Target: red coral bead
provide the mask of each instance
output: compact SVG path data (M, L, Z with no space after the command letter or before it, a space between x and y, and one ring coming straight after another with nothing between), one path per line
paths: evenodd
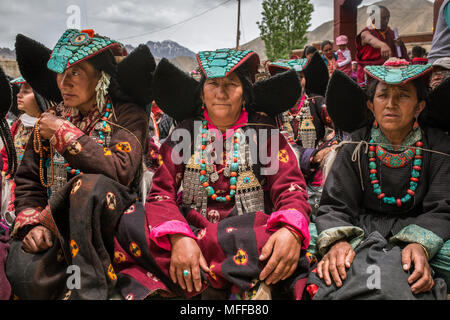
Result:
M397 206L399 207L403 206L402 205L401 199L397 199L396 202Z
M409 179L414 182L418 182L419 181L418 178L412 177Z
M373 174L377 174L377 170L375 169L373 169L369 171L371 172L369 173Z
M413 166L413 169L417 171L420 171L421 169L421 167L419 166Z
M408 188L407 192L409 195L414 196L415 194L415 192L413 190L409 189Z
M218 198L217 194L213 194L211 197L212 200L216 200L217 196Z
M419 140L416 144L417 147L422 147L423 145L424 144L420 141Z
M378 199L380 199L380 200L384 198L385 196L384 192L383 194L382 192L379 196L378 194Z
M371 181L372 186L374 184L378 184L379 182L379 180L375 180Z
M373 146L369 146L369 151L375 151L375 147Z

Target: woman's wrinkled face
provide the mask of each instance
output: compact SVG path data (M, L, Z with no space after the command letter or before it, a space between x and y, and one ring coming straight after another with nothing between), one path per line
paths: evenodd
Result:
M327 46L326 44L322 50L323 54L328 58L330 59L333 58L333 49L331 44L327 44Z
M83 61L71 67L61 74L57 74L57 83L64 101L65 106L71 107L75 107L83 105L87 103L95 103L95 98L96 94L95 89L100 78L100 74L88 61Z
M376 88L373 102L368 101L368 107L373 113L377 122L384 133L388 133L403 132L411 130L414 121L419 115L425 107L425 101L418 102L417 91L412 81L402 85L389 85L379 82Z
M17 94L17 106L20 111L22 111L31 116L35 116L39 114L40 113L40 109L36 101L33 90L32 89L29 84L25 83L23 83L20 88L19 92Z
M216 125L229 125L231 121L236 121L239 116L242 107L245 103L243 96L243 89L242 84L238 76L234 72L227 76L228 77L207 79L203 86L203 90L202 99L209 115ZM218 121L223 123L215 123Z

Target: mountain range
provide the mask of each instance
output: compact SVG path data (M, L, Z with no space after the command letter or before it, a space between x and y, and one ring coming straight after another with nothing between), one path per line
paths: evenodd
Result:
M433 16L433 4L426 0L386 0L375 3L375 4L386 6L391 12L390 24L391 28L397 27L400 35L408 34L432 32ZM173 63L186 72L193 70L197 65L194 52L174 41L168 40L160 42L149 41L145 44L149 47L157 62L164 57L168 59ZM324 40L333 40L333 20L324 23L312 31L307 33L308 40L308 44L318 43ZM259 37L249 42L241 45L242 50L252 50L258 53L261 61L266 60L265 47L264 41ZM357 30L362 30L366 22L367 16L367 6L363 6L358 9L358 25ZM0 58L15 60L15 51L8 48L0 48ZM134 47L130 45L126 45L128 52L133 51Z

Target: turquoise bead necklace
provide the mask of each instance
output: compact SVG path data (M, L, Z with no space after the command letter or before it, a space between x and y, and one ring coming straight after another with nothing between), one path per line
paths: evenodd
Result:
M378 171L376 161L376 148L374 144L374 140L371 138L368 155L369 161L370 178L373 189L373 192L377 195L378 199L382 200L385 204L396 205L399 207L411 200L414 195L417 188L421 170L422 168L422 152L420 149L424 144L420 141L416 142L415 145L414 160L410 180L410 185L405 196L401 198L389 197L384 194L381 189L380 182L377 176ZM401 160L396 161L401 163Z
M205 189L207 193L208 197L215 201L222 202L228 202L232 200L236 193L237 175L239 167L238 158L239 160L239 152L240 134L237 132L234 133L233 140L233 153L232 162L229 167L230 171L230 190L229 195L223 196L218 196L215 191L213 187L208 182L206 158L206 150L208 142L207 135L208 137L208 122L204 119L202 123L201 140L202 144L201 148L200 181Z

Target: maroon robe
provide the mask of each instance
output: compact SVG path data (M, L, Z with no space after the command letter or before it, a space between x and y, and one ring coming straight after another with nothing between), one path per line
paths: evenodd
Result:
M194 209L180 206L178 191L182 183L185 164L176 165L172 160L173 143L170 136L161 146L162 164L155 173L152 190L147 199L145 209L140 205L134 205L124 214L119 225L115 245L115 255L114 266L118 273L120 290L125 299L143 299L154 294L189 297L199 293L183 292L179 286L172 283L169 276L169 269L171 257L171 247L168 234L181 233L196 240L210 268L209 273L202 273L203 283L202 292L209 286L217 289L232 288L248 289L252 288L252 280L256 279L267 261L262 262L258 260L262 248L270 236L285 223L295 228L302 238L302 251L297 270L289 279L290 296L301 300L307 273L313 260L305 255L309 242L308 226L311 209L307 202L307 197L305 181L298 166L296 157L284 137L279 134L271 138L279 141L279 151L277 155L270 155L272 160L279 162L279 171L275 174L260 177L261 184L264 188L265 212L254 212L237 215L234 198L229 202L222 203L208 199L208 209L206 217ZM219 174L219 181L210 184L219 195L228 193L230 189L229 179ZM268 119L256 114L250 114L248 119L242 119L243 130L250 126L246 123L267 123ZM194 120L190 119L183 122L179 127L188 129L193 134L193 126ZM264 148L270 150L270 138ZM217 171L224 167L218 164Z
M405 59L409 61L409 57L405 46L403 43L400 47L401 51L401 56L398 56L397 48L395 44L395 36L393 31L388 27L387 31L383 33L379 30L366 27L366 28L359 33L356 38L356 61L358 62L357 81L360 86L366 85L364 69L365 66L374 65L383 65L386 59L381 56L381 50L373 47L369 45L362 45L361 34L365 31L369 31L371 35L384 42L389 46L392 52L392 56L395 57Z

